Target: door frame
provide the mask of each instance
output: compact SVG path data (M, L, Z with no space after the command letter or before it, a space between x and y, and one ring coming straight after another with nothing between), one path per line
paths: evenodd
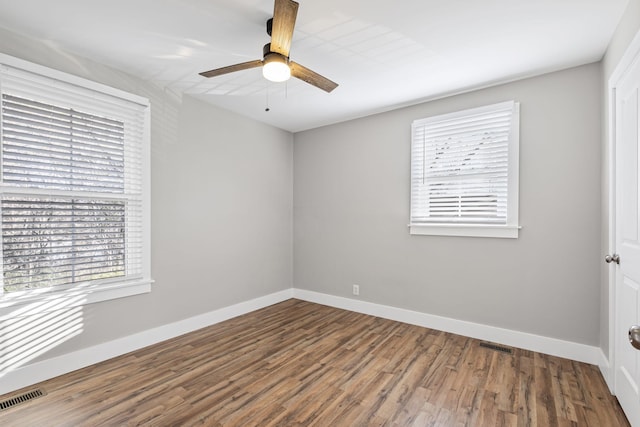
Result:
M608 172L607 177L608 204L607 205L608 221L607 254L613 254L616 249L616 145L617 141L616 126L616 91L622 79L636 61L640 61L640 29L625 51L622 57L616 66L608 81L607 92L608 130L606 151ZM608 359L601 362L600 368L611 393L615 395L615 379L616 363L615 354L616 350L615 333L617 329L615 312L616 304L616 280L617 270L607 264L608 302Z

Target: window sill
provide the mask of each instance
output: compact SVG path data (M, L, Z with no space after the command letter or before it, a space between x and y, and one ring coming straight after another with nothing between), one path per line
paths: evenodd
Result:
M47 290L6 294L0 297L0 320L8 318L20 317L38 313L47 312L90 304L103 301L141 294L150 292L153 280L147 279L139 279L123 282L117 282L106 284L79 286L62 290Z
M509 238L518 238L520 226L515 226L476 224L460 224L456 225L448 224L409 224L410 235L454 236L469 237Z

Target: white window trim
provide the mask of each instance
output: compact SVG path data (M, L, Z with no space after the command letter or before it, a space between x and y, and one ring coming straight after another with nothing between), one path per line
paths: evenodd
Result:
M48 77L70 84L100 92L136 103L145 107L144 132L142 151L142 232L143 236L142 247L142 277L136 279L112 280L107 283L94 282L90 284L70 286L59 289L44 289L21 292L0 293L0 319L9 316L14 316L22 314L31 307L35 308L39 312L84 305L119 298L147 293L151 292L151 285L155 282L151 279L150 208L150 105L149 99L53 69L0 53L0 66L5 65Z
M422 224L418 225L410 225L410 234L415 235L448 236L475 237L506 238L518 238L518 233L521 226L497 225L491 225L483 224L479 225L471 224L461 224L457 225L445 224L433 224L425 225Z
M410 223L408 227L411 235L449 236L502 238L518 238L521 227L519 223L519 151L520 107L518 102L509 101L501 103L436 116L441 119L453 119L492 110L503 105L513 104L514 112L510 140L508 160L509 164L508 185L509 196L507 202L507 219L506 224L477 224L463 223L457 224L449 222L445 223ZM414 123L427 121L433 118L429 118L414 121Z

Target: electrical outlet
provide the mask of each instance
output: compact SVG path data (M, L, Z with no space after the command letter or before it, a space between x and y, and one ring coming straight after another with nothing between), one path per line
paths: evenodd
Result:
M359 285L355 284L353 284L353 295L359 295Z

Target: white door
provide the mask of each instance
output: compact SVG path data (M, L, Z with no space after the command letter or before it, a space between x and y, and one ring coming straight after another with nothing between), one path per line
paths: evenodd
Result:
M639 117L640 57L629 68L619 81L616 90L616 116L615 165L616 170L615 197L615 242L618 255L606 259L616 268L615 335L615 393L632 426L640 427L640 351L632 346L629 339L629 329L635 325L640 325L640 252L639 177L638 173L639 157Z

